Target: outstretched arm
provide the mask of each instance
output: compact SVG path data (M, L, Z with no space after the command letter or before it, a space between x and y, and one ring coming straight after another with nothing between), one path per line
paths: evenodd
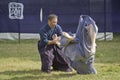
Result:
M93 53L95 53L95 49L96 43L95 45L96 36L93 25L91 23L89 26L90 33L91 45L91 53L95 54Z
M62 32L63 36L67 38L69 42L70 41L73 41L75 37L74 36L70 36L67 32Z

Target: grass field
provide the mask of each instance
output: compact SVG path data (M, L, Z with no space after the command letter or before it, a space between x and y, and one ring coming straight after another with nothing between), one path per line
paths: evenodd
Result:
M116 35L112 41L97 41L97 49L95 61L95 68L97 69L98 73L97 75L91 75L93 74L85 75L81 75L76 73L75 71L71 72L51 71L53 72L50 74L44 73L40 71L40 67L41 65L39 56L37 48L37 41L39 40L21 40L20 44L19 45L18 41L2 40L0 40L0 80L120 80L120 35Z

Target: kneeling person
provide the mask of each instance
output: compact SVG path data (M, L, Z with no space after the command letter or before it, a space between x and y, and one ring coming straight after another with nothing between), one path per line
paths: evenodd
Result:
M57 24L57 20L58 20L56 15L54 14L50 14L48 17L48 24L47 24L41 28L40 32L40 36L41 40L38 43L38 48L41 59L42 64L41 69L44 72L49 72L47 73L51 72L51 66L52 66L54 70L68 71L72 71L71 67L70 66L69 61L65 55L64 54L61 48L56 45L58 44L59 46L58 42L60 41L60 37L62 34L62 28Z

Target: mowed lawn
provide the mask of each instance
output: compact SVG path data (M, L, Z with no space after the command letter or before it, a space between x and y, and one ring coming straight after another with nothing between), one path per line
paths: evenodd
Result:
M97 69L98 73L97 75L90 74L86 75L81 75L76 73L75 71L71 72L70 72L52 71L51 74L44 73L40 71L40 68L41 64L37 48L37 41L39 40L21 40L19 44L19 41L1 40L0 41L0 80L120 80L120 35L118 35L113 37L115 38L111 41L97 41L97 50L95 60L95 68Z

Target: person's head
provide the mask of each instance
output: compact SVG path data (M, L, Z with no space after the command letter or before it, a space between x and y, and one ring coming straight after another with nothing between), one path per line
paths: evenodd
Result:
M49 28L54 28L58 21L58 16L54 14L50 14L48 17L48 25L51 27Z

